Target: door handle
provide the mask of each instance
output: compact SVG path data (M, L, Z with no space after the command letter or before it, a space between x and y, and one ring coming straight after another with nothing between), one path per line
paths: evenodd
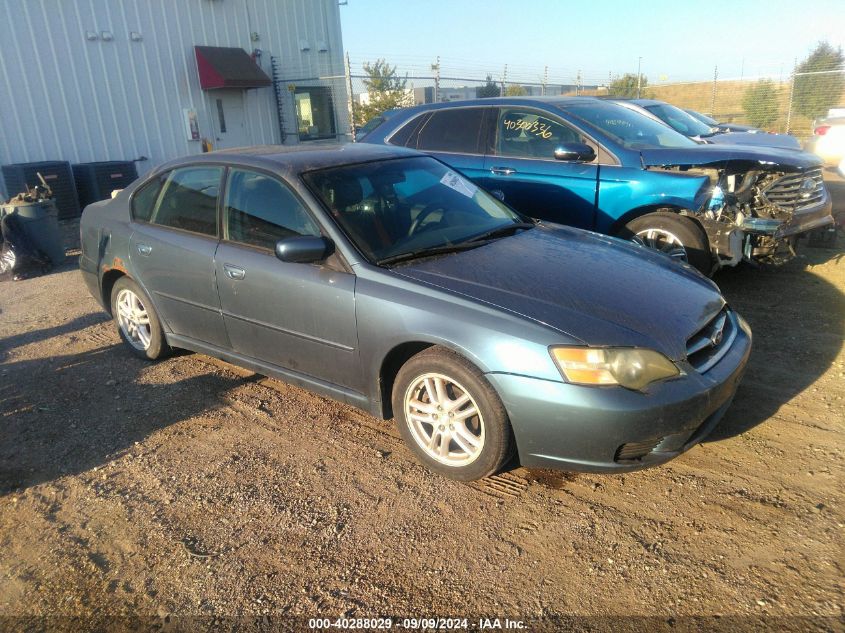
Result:
M499 175L510 175L516 173L515 169L508 167L493 167L489 170L494 174Z
M137 249L140 254L144 256L149 256L153 248L147 244L139 243L137 245Z
M230 278L234 280L243 280L245 277L245 269L229 264L224 264L223 267L226 275Z

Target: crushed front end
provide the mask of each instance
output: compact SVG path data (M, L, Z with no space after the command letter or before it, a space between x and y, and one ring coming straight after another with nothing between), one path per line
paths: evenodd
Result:
M820 166L804 170L784 170L782 166L772 165L741 171L732 170L730 164L716 171L716 181L711 198L704 209L699 212L699 219L707 232L717 257L717 266L732 266L742 260L763 263L781 263L796 255L795 248L800 235L832 223L831 200L823 181Z

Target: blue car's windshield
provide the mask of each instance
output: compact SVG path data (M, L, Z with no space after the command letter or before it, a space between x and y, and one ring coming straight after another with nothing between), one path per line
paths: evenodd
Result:
M682 148L699 146L696 142L643 114L613 103L597 103L593 100L582 103L566 104L565 111L598 129L624 147L628 149L673 148Z
M688 114L705 124L709 126L714 127L718 126L718 122L714 119L702 113L692 110L685 110Z
M303 179L330 212L335 221L368 259L377 262L433 250L443 250L463 244L469 245L473 239L510 226L523 226L524 218L465 178L434 159L427 157L415 157L380 161L320 170L304 174Z
M669 104L662 103L642 106L648 111L656 116L678 132L686 136L695 136L704 137L712 135L714 131L712 127L705 124L696 118L681 109Z

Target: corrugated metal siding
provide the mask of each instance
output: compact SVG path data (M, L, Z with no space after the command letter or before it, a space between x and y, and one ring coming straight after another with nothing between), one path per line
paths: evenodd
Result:
M77 162L132 159L146 155L149 160L138 164L139 174L171 158L201 151L199 142L187 140L183 118L183 108L197 109L201 135L213 139L213 95L200 90L193 49L195 45L240 47L249 52L258 47L263 52L258 64L272 77L271 55L279 58L284 78L310 78L343 75L343 54L337 0L0 0L0 24L6 25L0 40L0 129L0 164L49 160ZM246 90L244 97L245 119L250 141L256 144L281 142L273 88ZM347 129L346 92L343 79L305 82L296 85L328 85L333 88L338 131ZM286 143L296 142L293 95L285 90ZM113 41L87 41L85 31L113 33ZM329 51L320 54L316 42L327 41ZM130 40L130 31L139 32L143 39L137 43ZM310 42L310 51L300 52L299 40ZM259 34L259 41L251 41L253 31Z

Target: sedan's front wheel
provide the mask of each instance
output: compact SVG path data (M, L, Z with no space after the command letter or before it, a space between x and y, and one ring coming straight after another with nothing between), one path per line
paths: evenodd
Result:
M511 455L513 444L511 427L505 410L494 389L475 366L453 352L440 347L432 347L414 356L401 368L394 383L392 405L399 429L406 443L427 467L449 478L466 481L482 478L499 470Z

